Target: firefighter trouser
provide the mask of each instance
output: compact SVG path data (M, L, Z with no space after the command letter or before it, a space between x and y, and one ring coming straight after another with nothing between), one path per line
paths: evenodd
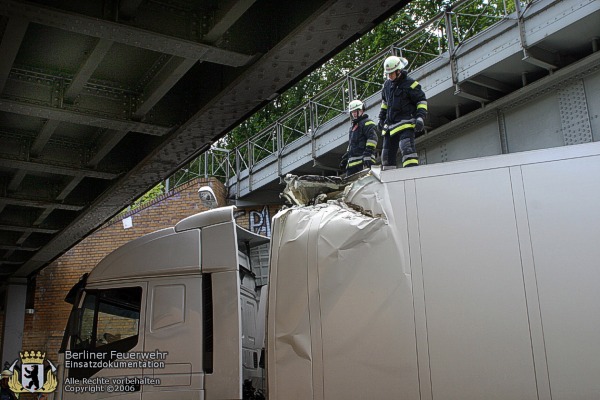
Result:
M397 154L399 148L402 153L402 167L410 167L418 165L418 154L416 153L415 140L415 134L413 129L407 129L400 133L391 136L387 134L383 136L382 165L385 166L397 166Z

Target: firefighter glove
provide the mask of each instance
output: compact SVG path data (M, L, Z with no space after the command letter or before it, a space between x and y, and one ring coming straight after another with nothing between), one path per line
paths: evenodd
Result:
M349 156L347 151L342 157L340 162L339 167L341 170L345 170L347 168L348 158Z
M414 127L416 133L422 132L424 128L424 122L422 118L421 117L417 117L415 123L415 129Z
M372 164L372 162L371 157L364 157L363 160L363 168L370 168Z

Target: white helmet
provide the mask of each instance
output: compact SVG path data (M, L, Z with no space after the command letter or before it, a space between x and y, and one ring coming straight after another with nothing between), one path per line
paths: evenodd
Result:
M364 106L363 102L357 99L358 100L354 100L349 103L349 112L351 112L357 110L364 110Z
M386 74L389 74L397 70L401 70L405 68L408 64L408 60L406 58L394 56L389 56L384 62L384 69Z
M10 370L6 370L6 369L1 372L1 377L4 378L10 378L12 376L12 372Z

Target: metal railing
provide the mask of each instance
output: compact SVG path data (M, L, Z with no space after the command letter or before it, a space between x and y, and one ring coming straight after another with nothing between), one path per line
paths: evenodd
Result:
M164 189L166 193L173 189L196 178L203 178L214 177L224 182L228 180L236 170L234 152L230 150L217 148L213 147L196 158L187 164L170 177L165 180Z
M264 159L273 155L279 156L297 141L306 137L313 138L319 127L346 111L348 102L356 98L365 99L381 90L384 77L383 62L386 57L392 54L406 57L410 61L407 69L414 70L445 54L452 59L463 44L500 21L511 17L517 20L528 10L528 6L538 0L525 1L513 0L508 4L505 0L460 0L448 6L444 10L377 54L324 89L301 105L289 112L245 142L230 150L211 148L170 178L177 185L198 176L214 176L226 181L234 177L239 178L244 170L251 170ZM510 15L518 9L521 15Z

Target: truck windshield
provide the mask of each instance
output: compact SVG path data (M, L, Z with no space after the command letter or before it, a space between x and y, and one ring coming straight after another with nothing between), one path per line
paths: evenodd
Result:
M77 324L71 332L70 350L107 350L117 346L121 351L133 348L137 342L139 327L139 319L142 289L138 287L130 287L102 290L94 290L86 291L84 301L78 312L78 319Z

